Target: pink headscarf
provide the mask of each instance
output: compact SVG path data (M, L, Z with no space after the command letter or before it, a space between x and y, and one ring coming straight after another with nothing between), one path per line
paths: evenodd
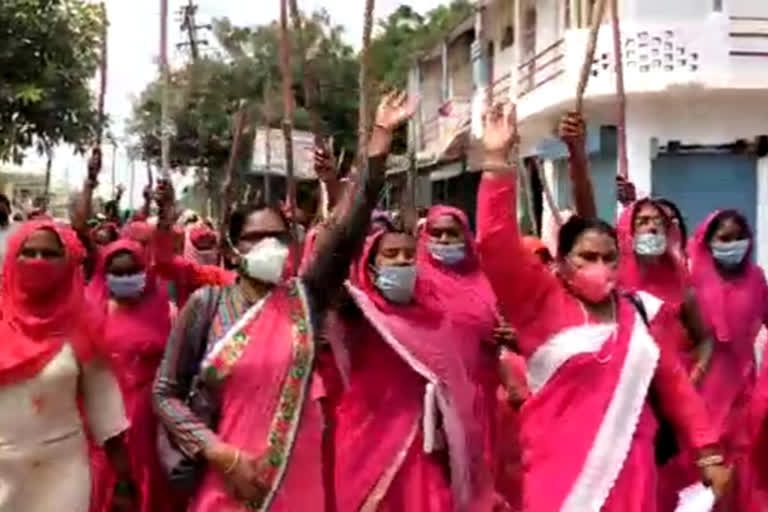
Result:
M681 261L673 254L672 243L668 243L667 253L661 256L657 262L649 266L643 267L636 256L634 249L634 221L636 210L646 204L656 204L648 199L644 199L631 204L623 210L617 228L620 257L618 282L622 289L629 292L645 291L654 295L666 302L679 305L684 302L688 279L687 272ZM664 215L663 209L657 206L660 213Z
M124 226L121 232L122 237L138 242L145 246L147 246L150 242L155 229L148 223L144 221L132 221Z
M761 326L768 315L768 288L762 269L751 261L754 245L753 233L749 233L750 247L741 272L725 277L719 272L713 259L706 235L712 224L725 214L733 214L743 218L740 214L734 211L719 211L710 215L697 229L689 244L688 250L691 260L691 279L704 318L709 322L717 340L722 342L753 343Z
M103 259L105 263L119 253L128 252L147 272L146 288L140 299L134 304L124 305L108 312L105 336L105 345L109 350L111 360L115 364L124 386L134 386L146 383L148 379L152 379L162 355L171 326L170 321L170 301L165 286L159 286L147 264L146 251L139 243L131 240L121 239L105 247ZM109 293L104 284L100 296L102 301L99 306L108 309ZM99 282L106 283L106 267L102 267ZM141 356L144 360L136 359L135 355Z
M421 273L417 280L412 302L408 304L393 304L381 295L375 285L370 266L374 252L385 232L379 231L368 237L361 255L352 271L351 280L364 297L363 303L358 302L369 324L388 331L389 336L373 336L376 331L362 330L353 341L362 350L381 350L382 341L389 345L389 351L413 368L414 360L438 377L441 391L446 394L449 410L443 412L443 424L449 446L453 493L461 509L466 508L469 501L477 500L489 482L484 477L483 438L474 413L474 384L469 378L462 357L457 349L461 344L460 334L446 322L445 305L440 302L434 283L430 281L428 273ZM341 482L359 482L351 485L345 484L339 499L339 509L353 502L359 506L354 496L359 496L363 484L356 475L345 473L357 468L356 464L348 467L349 461L358 458L361 449L380 451L364 444L373 442L400 450L411 420L401 423L405 409L379 411L375 404L355 403L343 406L344 413L362 419L347 427L355 430L348 435L340 436L338 471L342 472ZM387 396L387 400L394 401L406 408L415 406L418 414L423 402L424 387L411 385L398 387L397 396ZM380 454L367 466L368 472L386 470L394 453ZM380 379L398 378L395 373L371 378ZM381 354L372 360L387 360L386 354ZM388 426L387 423L397 423L401 427ZM353 368L353 384L350 390L356 387ZM373 468L381 463L385 464L384 468ZM391 444L393 435L400 439ZM360 339L360 336L372 336L368 339ZM359 378L367 378L359 373Z
M429 229L422 229L419 234L417 257L420 274L425 276L435 287L445 310L450 312L453 320L466 325L482 337L489 336L497 322L496 311L496 297L480 265L475 239L470 229L469 222L463 211L453 207L438 205L430 208L426 221L426 228L443 216L451 216L461 225L465 239L466 259L457 265L449 266L437 261L428 250Z
M217 265L219 262L218 239L216 232L204 225L196 225L187 229L185 234L184 253L184 258L202 265ZM196 244L200 241L211 237L214 241L212 248L203 250L197 248Z

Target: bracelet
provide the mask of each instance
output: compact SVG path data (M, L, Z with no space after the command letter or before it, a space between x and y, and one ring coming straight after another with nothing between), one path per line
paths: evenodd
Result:
M724 464L725 460L723 455L717 454L701 457L696 463L697 467L702 469L707 467L716 466Z
M235 470L238 465L240 461L241 456L241 452L238 448L235 453L233 460L230 465L225 469L224 474L230 474Z

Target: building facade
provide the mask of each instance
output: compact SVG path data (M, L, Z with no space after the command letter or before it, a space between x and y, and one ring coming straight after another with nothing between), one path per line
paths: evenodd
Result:
M768 266L768 12L768 1L758 0L619 0L621 46L627 104L626 117L629 175L641 194L668 198L679 205L691 230L715 208L735 207L741 210L756 229L759 261ZM590 12L595 0L489 0L477 2L469 48L472 71L472 95L489 94L495 98L516 100L521 132L521 157L535 157L544 169L545 182L561 208L570 205L565 148L553 135L561 115L574 108L576 88L586 49ZM589 125L588 144L600 215L608 219L615 218L616 130L617 109L616 78L612 30L607 20L600 30L583 109ZM450 142L429 145L429 112L434 103L424 102L414 140L422 145L416 148L426 156L437 154ZM414 66L411 87L427 97L433 91L423 86L434 73L427 61ZM451 75L455 68L442 66L441 75ZM542 184L534 180L533 192L537 195Z

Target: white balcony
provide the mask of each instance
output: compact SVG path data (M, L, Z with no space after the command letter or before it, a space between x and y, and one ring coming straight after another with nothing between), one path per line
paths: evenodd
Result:
M433 159L451 158L456 140L466 133L469 125L471 110L471 102L469 98L459 97L454 97L441 105L436 112L425 112L421 128L421 144L419 152L420 158Z
M677 24L639 24L624 23L622 27L622 47L625 75L625 87L627 95L652 95L662 93L666 96L685 95L698 90L743 91L765 89L768 78L768 18L742 18L713 14L703 21ZM521 64L517 70L518 117L535 124L539 116L561 111L573 104L587 42L588 30L568 30L564 37ZM612 99L616 90L613 39L610 25L604 25L600 31L588 86L585 96L587 102L601 103ZM503 94L507 90L503 84L496 83L493 90Z

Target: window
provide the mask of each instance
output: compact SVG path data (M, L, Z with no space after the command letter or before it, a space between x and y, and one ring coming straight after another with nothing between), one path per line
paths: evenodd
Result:
M723 0L713 0L713 11L718 12L722 12L723 10Z

